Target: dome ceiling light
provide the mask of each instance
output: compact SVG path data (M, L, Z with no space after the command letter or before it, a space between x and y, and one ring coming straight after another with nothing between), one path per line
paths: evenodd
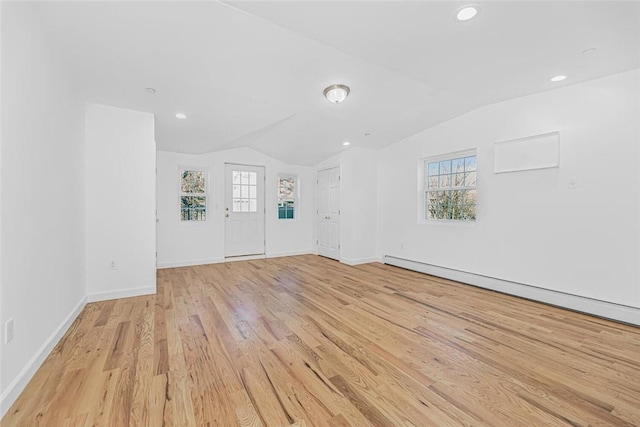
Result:
M468 5L457 10L456 16L456 20L463 22L468 21L476 17L479 12L479 7L476 5Z
M324 89L323 93L326 98L332 103L338 104L342 102L346 99L350 92L350 88L343 84L334 84Z

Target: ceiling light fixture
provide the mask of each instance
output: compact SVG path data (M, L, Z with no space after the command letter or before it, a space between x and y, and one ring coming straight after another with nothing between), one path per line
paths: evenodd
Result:
M565 80L567 77L564 75L558 75L553 77L549 80L552 82L559 82Z
M351 143L348 141L346 141L341 144L344 146L349 146Z
M479 12L479 7L476 5L467 5L460 8L456 13L456 19L463 22L468 21L476 17Z
M342 102L346 99L350 92L350 88L343 84L334 84L324 89L323 93L326 98L331 102L336 104Z
M178 113L174 116L176 116L176 118L181 119L186 119L186 115L182 113Z

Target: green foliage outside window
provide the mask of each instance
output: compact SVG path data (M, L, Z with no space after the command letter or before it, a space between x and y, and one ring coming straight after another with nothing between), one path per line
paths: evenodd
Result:
M206 178L205 171L185 170L181 172L181 221L202 221L206 220Z

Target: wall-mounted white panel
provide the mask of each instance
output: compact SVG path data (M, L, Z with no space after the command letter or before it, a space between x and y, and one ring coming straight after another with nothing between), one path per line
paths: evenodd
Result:
M494 172L499 173L559 167L559 132L553 132L544 134L495 143L494 146Z

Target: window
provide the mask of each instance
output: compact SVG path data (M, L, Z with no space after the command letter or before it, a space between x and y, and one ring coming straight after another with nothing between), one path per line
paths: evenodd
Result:
M296 190L296 177L289 175L279 175L278 180L278 219L295 219Z
M206 172L202 170L181 170L181 221L206 221Z
M232 173L232 189L233 193L232 202L232 212L257 212L257 172L245 171L234 171Z
M430 159L425 160L425 219L433 220L475 221L476 217L476 199L477 161L475 151Z

